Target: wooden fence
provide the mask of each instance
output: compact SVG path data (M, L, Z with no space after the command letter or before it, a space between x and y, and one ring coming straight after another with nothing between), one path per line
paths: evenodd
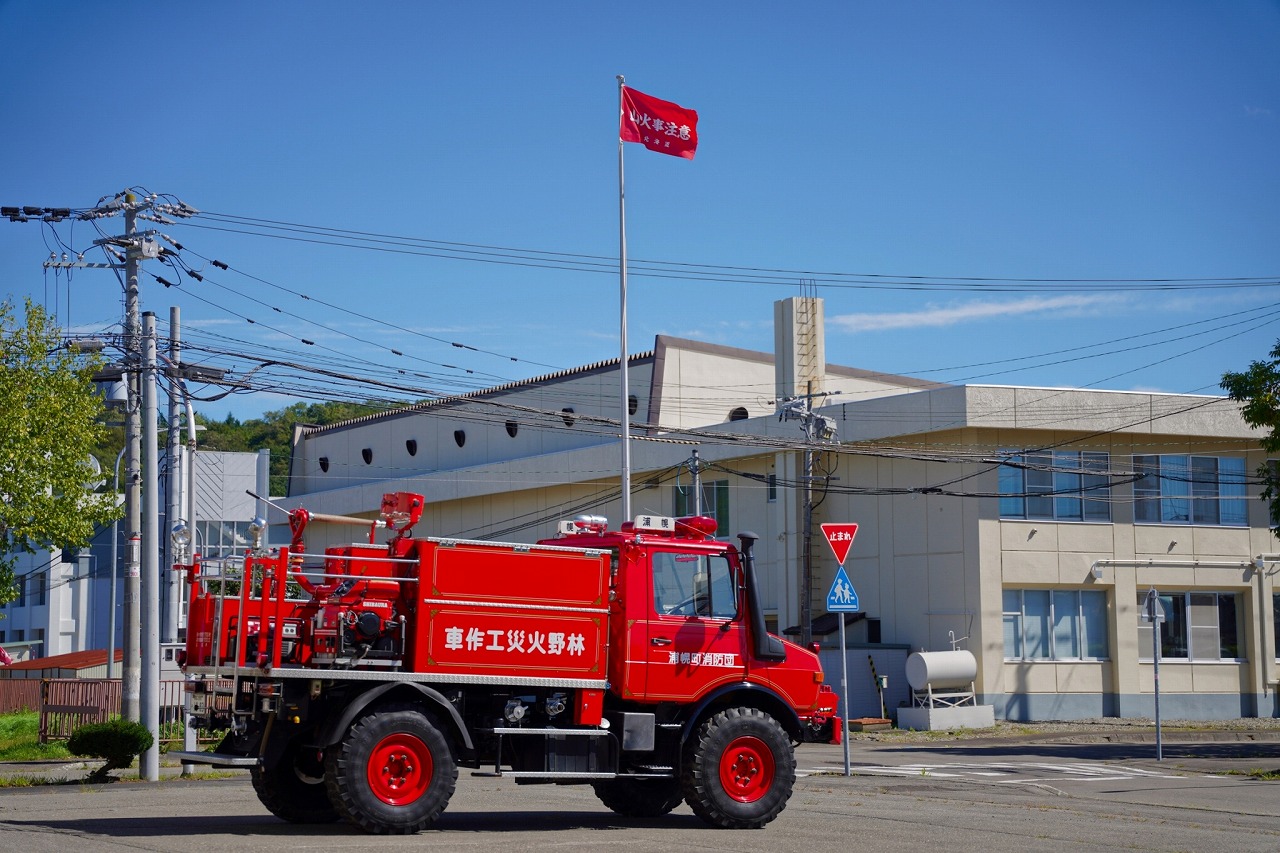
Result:
M89 723L106 721L120 716L121 694L121 682L117 679L45 679L40 681L40 698L39 741L43 743L53 740L68 738L77 727ZM160 682L160 729L162 741L180 741L183 736L183 722L184 682L180 680Z
M7 714L25 711L35 711L39 709L41 701L41 681L36 679L0 679L0 714Z

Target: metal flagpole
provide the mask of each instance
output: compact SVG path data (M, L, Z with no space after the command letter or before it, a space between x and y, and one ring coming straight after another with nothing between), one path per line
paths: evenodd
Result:
M619 244L620 308L620 384L622 457L621 462L621 494L622 522L630 521L631 517L630 484L631 476L630 445L630 427L627 324L627 263L625 217L625 197L623 143L620 132L618 143L619 217ZM623 75L617 75L619 87L619 109L621 110L625 83Z

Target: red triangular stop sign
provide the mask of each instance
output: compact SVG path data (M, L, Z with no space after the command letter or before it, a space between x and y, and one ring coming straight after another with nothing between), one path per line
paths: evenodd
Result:
M849 552L858 528L858 523L823 523L821 528L839 564L843 565Z

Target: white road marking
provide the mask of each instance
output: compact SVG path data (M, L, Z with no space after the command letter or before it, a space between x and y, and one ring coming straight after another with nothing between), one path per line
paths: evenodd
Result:
M1142 768L1096 763L1048 763L1038 762L1016 763L979 763L880 765L858 765L850 767L853 775L876 775L902 777L949 778L973 778L1003 784L1017 784L1060 781L1071 779L1078 781L1124 781L1139 778L1159 778L1170 779L1187 778L1181 775ZM797 775L809 775L815 773L831 773L831 768L803 770Z

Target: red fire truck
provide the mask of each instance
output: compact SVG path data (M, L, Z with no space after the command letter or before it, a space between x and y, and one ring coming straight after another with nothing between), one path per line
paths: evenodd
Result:
M760 827L779 815L791 794L795 772L794 742L828 737L836 703L814 652L767 633L752 560L753 534L740 534L740 546L715 539L714 519L642 516L612 532L603 518L589 516L559 523L559 537L532 545L412 536L425 504L420 494L385 494L378 520L290 512L292 543L287 549L250 548L236 574L194 562L184 566L190 588L185 666L191 724L229 731L215 751L178 753L183 762L249 768L258 797L275 816L301 824L344 819L371 833L412 833L430 826L450 802L460 767L521 782L590 783L605 806L628 817L659 817L684 801L705 821L724 828ZM369 541L306 554L302 535L311 520L368 525Z

